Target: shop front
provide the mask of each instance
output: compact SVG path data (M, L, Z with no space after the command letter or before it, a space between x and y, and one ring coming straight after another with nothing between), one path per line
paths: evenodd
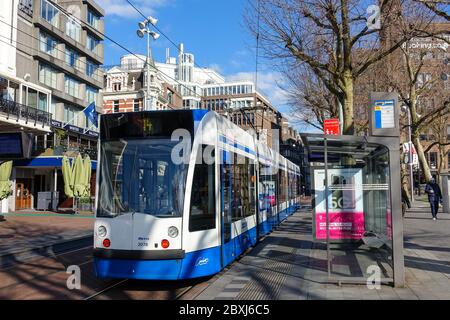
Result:
M13 183L13 194L10 198L9 205L9 212L42 211L60 211L72 209L73 205L73 199L65 196L64 191L64 183L61 169L62 165L62 157L38 157L33 159L23 160L15 160L11 179ZM97 162L92 160L91 196L95 196L95 175Z

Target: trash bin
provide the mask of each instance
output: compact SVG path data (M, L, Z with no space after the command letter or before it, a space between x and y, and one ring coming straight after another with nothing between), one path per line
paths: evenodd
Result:
M37 210L48 211L56 211L59 199L59 192L39 192L38 195Z

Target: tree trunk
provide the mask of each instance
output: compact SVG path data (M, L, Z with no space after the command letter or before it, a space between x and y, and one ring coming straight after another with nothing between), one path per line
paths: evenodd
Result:
M444 166L445 154L445 150L444 146L440 145L439 148L439 163L437 181L440 185L441 181L441 173L444 172Z
M353 94L353 79L351 71L345 71L343 87L344 87L344 92L343 115L343 135L354 135L354 117Z
M432 177L430 169L425 155L424 150L420 141L420 136L418 135L413 135L412 139L418 155L419 161L421 167L427 183L428 182L430 181Z

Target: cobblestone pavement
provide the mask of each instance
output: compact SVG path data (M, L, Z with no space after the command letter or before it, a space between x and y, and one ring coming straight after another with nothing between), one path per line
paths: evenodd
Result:
M12 252L34 248L38 248L55 243L93 234L93 226L94 222L93 215L72 215L50 214L6 214L0 222L0 256Z

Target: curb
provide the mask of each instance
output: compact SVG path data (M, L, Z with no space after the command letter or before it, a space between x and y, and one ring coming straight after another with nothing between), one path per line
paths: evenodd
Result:
M16 250L11 250L4 252L0 252L0 269L18 263L23 262L29 259L39 257L50 257L56 254L66 252L75 249L81 248L84 246L92 246L93 240L93 233L85 234L85 235L53 242L45 245L41 247L36 247L24 248Z

